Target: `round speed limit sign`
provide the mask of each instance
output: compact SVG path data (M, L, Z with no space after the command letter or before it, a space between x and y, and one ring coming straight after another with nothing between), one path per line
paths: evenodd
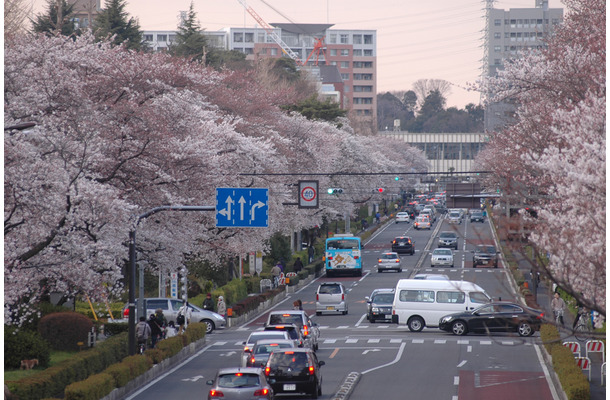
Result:
M299 181L299 192L298 204L300 208L318 208L318 181Z
M301 196L303 200L309 202L315 200L317 194L314 188L309 186L304 188L303 188L301 192Z

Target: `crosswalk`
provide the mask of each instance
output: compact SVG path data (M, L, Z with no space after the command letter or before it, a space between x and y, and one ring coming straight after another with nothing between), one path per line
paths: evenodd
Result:
M458 338L443 339L433 338L397 338L393 337L383 338L347 338L331 338L319 339L319 345L328 345L349 344L354 345L359 344L364 345L401 344L403 343L417 345L429 344L440 345L462 345L469 346L473 344L487 346L495 345L510 346L533 346L533 341L520 338L513 339L504 337L492 338L487 337L481 338L458 339ZM209 343L213 346L243 346L243 341L232 342L219 340Z

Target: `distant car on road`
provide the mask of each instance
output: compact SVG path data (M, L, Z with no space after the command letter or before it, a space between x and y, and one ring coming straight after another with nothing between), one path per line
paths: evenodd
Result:
M444 231L439 234L438 248L439 247L445 247L454 248L456 251L458 248L458 236L455 232L451 231Z
M391 288L385 289L375 289L370 297L365 297L367 304L367 320L372 323L379 320L384 321L391 321L392 317L392 306L394 298L395 289Z
M410 217L408 212L398 212L396 215L395 219L395 223L403 222L407 222L407 224L410 220Z
M431 225L430 218L421 214L415 219L413 226L416 230L425 229L431 229Z
M445 266L454 267L454 258L452 249L440 248L436 248L438 249L434 249L431 255L431 267L440 266Z
M470 222L479 222L484 223L485 221L485 216L483 212L481 211L474 211L470 213Z
M489 245L477 245L473 253L473 268L475 268L479 265L487 265L492 266L497 269L498 265L498 253L495 246Z
M217 373L214 379L205 382L212 387L208 393L207 400L245 399L270 400L274 399L274 392L265 375L261 368L222 368Z
M327 312L339 312L344 315L348 313L347 292L344 286L338 282L325 282L320 284L316 292L316 315L320 315Z
M393 270L398 272L402 272L401 263L398 253L394 252L386 252L379 255L377 267L378 274L384 271Z
M414 249L414 242L412 238L407 236L399 236L394 238L392 242L392 252L401 253L407 253L413 255L415 250Z
M315 353L310 349L280 349L272 353L264 369L264 372L275 393L290 394L306 393L311 397L316 398L322 395L322 375L320 369L321 366L325 365L325 361L319 361Z
M269 357L272 352L281 349L295 348L293 340L272 340L269 339L265 340L261 340L256 343L253 348L250 356L247 361L247 367L255 367L259 368L265 366Z
M542 311L523 306L515 303L501 302L497 302L484 305L474 310L452 314L442 317L439 322L439 329L458 335L465 335L470 332L475 333L516 332L521 336L530 336L539 329L544 316Z
M460 212L456 211L450 211L447 218L449 223L452 224L461 224L462 222L462 216Z
M305 341L305 347L308 347L316 351L318 347L319 329L316 323L312 321L305 311L301 310L277 310L269 313L265 326L273 325L294 324L300 328L303 337Z

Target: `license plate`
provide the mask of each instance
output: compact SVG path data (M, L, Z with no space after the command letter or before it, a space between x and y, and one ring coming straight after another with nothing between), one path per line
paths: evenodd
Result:
M327 306L327 310L334 310L334 307L332 306Z
M296 389L296 384L284 384L283 386L283 390L286 391L295 391Z
M486 264L489 262L486 260L482 260L481 262L482 264Z

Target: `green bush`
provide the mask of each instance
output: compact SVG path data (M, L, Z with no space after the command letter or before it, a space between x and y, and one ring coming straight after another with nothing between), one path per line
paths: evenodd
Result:
M131 379L129 366L125 363L120 363L114 364L108 367L104 372L112 376L114 383L116 387L122 387L126 385Z
M293 286L298 285L299 281L299 277L298 275L290 278L289 279L288 286Z
M21 360L30 359L38 359L39 363L39 367L48 367L50 360L50 350L49 345L38 332L18 330L17 329L5 326L4 335L4 365L5 369L15 369L20 368Z
M165 358L167 358L176 355L184 346L184 341L183 337L185 334L179 335L169 338L163 340L157 343L155 349L151 350L156 350L157 349L165 354Z
M74 312L60 312L47 315L41 319L38 326L38 330L41 335L50 345L53 349L58 350L72 351L79 350L78 342L87 343L88 334L93 326L93 323L88 318L81 314Z
M65 390L65 400L97 400L109 394L115 388L114 379L109 373L99 373L88 377L87 379L73 383L67 386Z
M128 332L129 326L127 323L121 322L109 322L104 324L104 332L106 335L111 336L119 334L124 332Z

